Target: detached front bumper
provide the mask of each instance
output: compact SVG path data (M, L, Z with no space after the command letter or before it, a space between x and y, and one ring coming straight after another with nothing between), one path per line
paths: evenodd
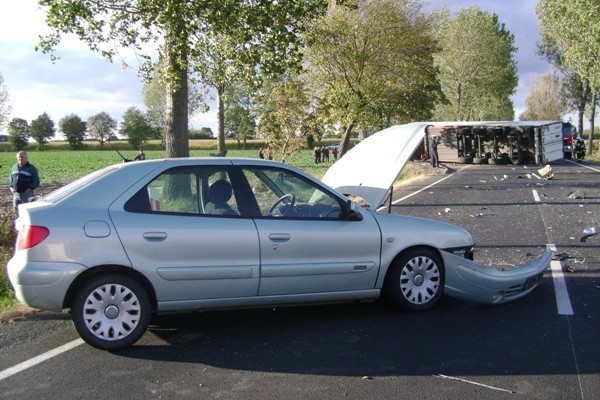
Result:
M445 266L445 294L465 300L490 305L504 303L518 299L526 295L535 289L549 265L553 254L551 250L546 250L541 256L532 262L509 270L498 270L492 267L481 264L447 252L441 251Z

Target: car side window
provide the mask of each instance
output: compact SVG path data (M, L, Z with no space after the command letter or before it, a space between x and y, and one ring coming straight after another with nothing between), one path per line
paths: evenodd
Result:
M281 169L252 167L244 169L244 173L254 196L262 217L306 219L339 219L341 215L341 207L338 198L322 189L314 183L290 171Z
M223 168L208 167L196 168L182 167L168 170L162 173L141 189L125 204L125 210L131 212L192 214L205 215L234 216L239 215L239 211L234 193L234 189L228 171Z

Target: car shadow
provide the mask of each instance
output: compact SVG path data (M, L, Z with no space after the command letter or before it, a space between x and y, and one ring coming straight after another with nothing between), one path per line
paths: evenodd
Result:
M555 304L546 304L549 296L553 296L550 279L521 301L492 307L469 303L446 297L434 310L418 313L400 312L389 307L383 302L211 312L154 317L149 331L137 345L114 354L122 357L203 364L219 368L283 373L352 376L444 375L463 376L514 374L568 374L573 372L570 346L561 347L553 340L541 341L537 334L540 330L567 333L568 328L564 319L556 317ZM599 371L580 371L580 373L595 373Z

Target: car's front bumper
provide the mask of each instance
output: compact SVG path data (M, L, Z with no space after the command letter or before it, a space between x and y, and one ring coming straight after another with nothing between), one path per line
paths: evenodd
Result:
M23 303L33 308L56 311L62 311L65 296L69 287L77 275L86 269L82 264L69 263L28 262L19 257L15 256L7 263L7 270L10 281L14 289L17 299Z
M509 270L501 270L472 261L450 253L441 251L445 266L445 294L462 299L488 305L504 303L518 299L530 293L538 284L549 265L552 257L552 251L546 250L541 256L532 262Z

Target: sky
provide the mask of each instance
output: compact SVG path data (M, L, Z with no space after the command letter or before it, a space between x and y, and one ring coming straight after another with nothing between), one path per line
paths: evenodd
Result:
M58 127L59 120L69 114L74 113L84 120L103 111L111 115L113 119L120 121L124 111L133 105L145 111L142 96L143 83L137 74L135 61L130 68L123 68L119 62L111 63L87 48L83 43L72 37L62 41L55 54L61 58L53 63L49 55L34 51L39 36L47 32L43 11L39 9L35 0L0 0L0 72L8 89L12 111L9 119L22 118L30 122L44 112L48 113ZM518 49L515 55L520 82L512 99L515 109L515 118L525 110L525 100L533 83L539 76L552 71L552 67L536 54L536 43L539 39L539 26L535 12L536 0L422 0L426 11L436 11L446 4L451 12L474 5L484 11L498 14L499 20L515 37L515 44ZM212 106L208 113L194 116L189 123L191 128L211 127L213 133L217 131L216 107Z

